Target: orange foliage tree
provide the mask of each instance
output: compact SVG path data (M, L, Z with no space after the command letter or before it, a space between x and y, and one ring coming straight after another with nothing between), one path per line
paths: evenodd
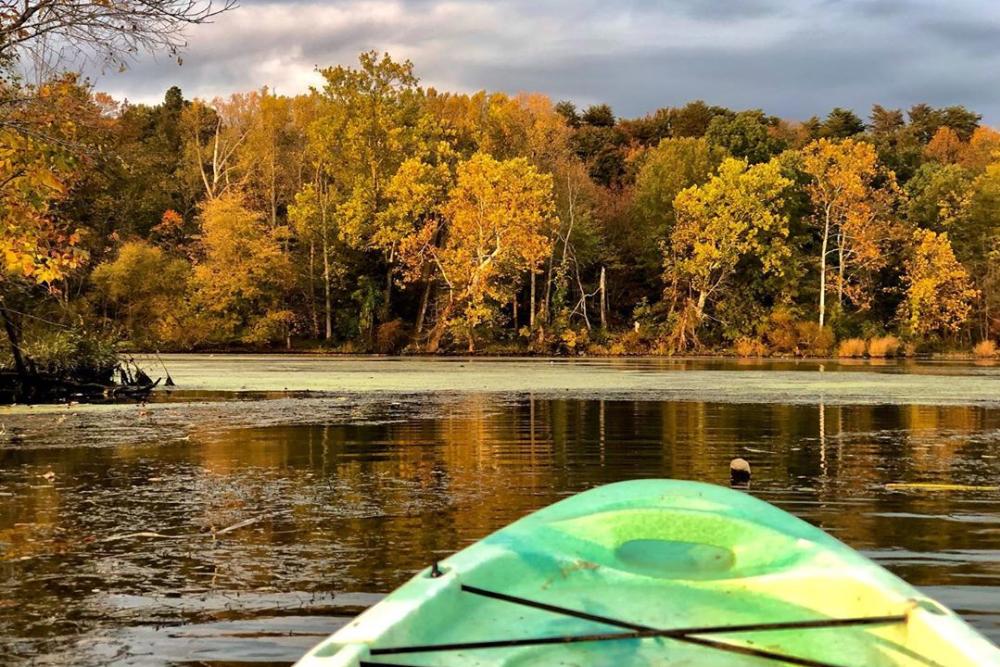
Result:
M948 126L941 126L924 149L925 158L945 164L954 164L959 162L963 154L965 146L956 132Z

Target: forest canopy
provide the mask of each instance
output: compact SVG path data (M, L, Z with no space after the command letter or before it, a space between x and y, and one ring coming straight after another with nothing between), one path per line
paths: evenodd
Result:
M133 351L289 347L359 352L692 353L736 348L744 353L829 354L837 340L896 336L913 351L963 348L1000 336L1000 134L964 107L872 108L866 119L845 108L800 121L777 118L757 109L733 110L696 101L626 120L605 104L582 108L538 94L454 93L422 88L412 63L369 51L354 65L322 69L323 86L294 97L264 89L209 100L189 99L175 86L155 105L120 103L69 74L36 86L1 129L4 308L25 353L42 359L72 336L91 336ZM16 123L30 116L46 133L19 133Z

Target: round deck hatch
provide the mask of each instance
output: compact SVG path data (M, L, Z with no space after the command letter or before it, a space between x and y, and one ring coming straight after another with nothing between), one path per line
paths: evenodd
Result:
M732 551L726 548L702 543L654 539L638 539L625 542L615 550L616 558L632 571L654 577L692 579L713 578L725 575L734 565L735 557Z

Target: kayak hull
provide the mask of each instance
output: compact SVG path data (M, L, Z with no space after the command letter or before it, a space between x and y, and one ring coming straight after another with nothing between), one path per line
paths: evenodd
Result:
M298 664L302 667L365 667L381 664L423 666L461 665L519 667L551 665L782 665L773 656L788 656L796 664L880 667L1000 665L1000 650L947 609L824 532L748 494L708 484L671 480L641 480L608 485L573 496L528 516L422 572L311 651ZM777 629L746 629L758 624L815 623L873 617L895 619L863 625ZM682 636L648 636L656 631L744 626L736 631L714 630ZM648 635L555 642L551 639L636 632L641 627ZM528 640L524 645L461 646L471 643ZM484 591L517 598L520 602L485 596ZM425 650L440 645L456 645L447 650ZM532 601L551 608L527 606Z

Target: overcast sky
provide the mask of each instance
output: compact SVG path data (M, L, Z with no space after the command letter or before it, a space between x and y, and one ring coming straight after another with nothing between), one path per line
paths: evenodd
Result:
M165 57L143 57L126 74L111 73L98 77L98 88L132 101L157 102L169 85L180 85L188 97L211 97L268 85L280 93L299 93L318 81L314 67L354 63L360 50L387 50L395 58L412 60L423 85L458 91L491 90L545 92L555 100L570 99L581 105L607 101L621 117L641 115L660 107L698 99L736 109L758 107L782 117L803 119L836 106L851 107L865 117L873 103L902 108L921 101L936 105L963 104L983 114L987 122L1000 125L1000 0L513 0L440 2L435 0L244 0L241 7L189 32L189 45L180 67Z

